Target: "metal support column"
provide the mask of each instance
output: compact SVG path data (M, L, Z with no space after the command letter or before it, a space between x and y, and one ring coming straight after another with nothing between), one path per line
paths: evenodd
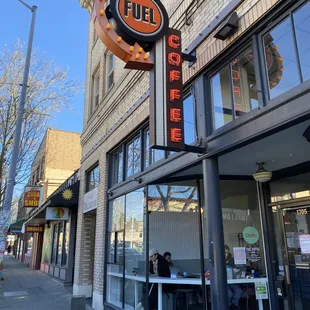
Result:
M210 281L211 287L211 304L213 310L228 310L229 308L227 280L224 246L224 239L220 190L218 166L218 158L208 158L203 160L203 170L204 188L208 236L209 258Z

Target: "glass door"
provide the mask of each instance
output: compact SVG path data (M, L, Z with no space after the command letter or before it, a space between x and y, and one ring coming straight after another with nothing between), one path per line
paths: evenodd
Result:
M310 204L296 207L280 207L278 211L282 234L282 241L284 241L282 252L283 256L282 257L287 289L288 287L288 308L294 310L303 310L310 309Z

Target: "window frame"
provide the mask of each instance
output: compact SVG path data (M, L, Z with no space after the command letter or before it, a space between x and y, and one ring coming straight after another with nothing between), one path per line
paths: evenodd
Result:
M85 181L86 179L85 186L85 193L86 193L98 187L100 182L100 174L99 163L96 163L96 164L90 167L85 173L86 174ZM95 184L94 188L90 189L90 185L91 181L92 173L95 169L98 169L98 182L99 183Z
M107 53L106 56L106 62L105 66L106 70L106 85L105 89L107 93L113 86L114 84L114 80L115 62L115 57L113 53ZM110 71L108 71L109 66L110 67L112 61L113 64ZM110 85L110 79L112 75L112 81ZM111 58L113 59L111 62Z
M91 85L91 94L90 99L91 97L89 111L89 117L91 117L100 105L100 62L92 74ZM95 94L95 89L96 81L98 81L98 88Z
M260 108L265 106L261 93L262 93L261 72L261 62L262 62L260 53L258 52L257 39L256 33L242 43L244 44L235 49L233 53L230 53L228 57L225 57L225 61L222 61L220 66L214 65L213 70L207 73L209 97L210 98L211 118L210 116L212 127L211 125L212 133L225 127L229 124L240 118L240 117L237 118L235 113L234 98L232 79L232 60L238 57L245 51L249 48L252 48L255 60L254 64L255 76L257 86L258 100L258 108L257 108L245 113L247 114ZM230 83L230 100L232 111L232 121L229 122L218 128L215 128L215 114L213 101L212 78L215 77L224 67L228 66Z
M303 81L301 70L300 59L297 46L295 26L294 27L293 13L299 9L306 4L308 0L301 0L296 3L292 5L283 12L282 12L274 19L269 22L263 30L257 33L258 47L258 51L260 59L260 67L263 86L263 93L265 105L263 106L269 105L279 100L278 98L288 93L297 87L301 84L305 83L307 81ZM270 98L270 90L268 84L268 73L265 65L266 59L264 47L264 36L273 29L274 29L286 19L288 18L292 27L293 40L294 48L294 53L296 57L298 75L301 82L295 86L290 89L271 99Z

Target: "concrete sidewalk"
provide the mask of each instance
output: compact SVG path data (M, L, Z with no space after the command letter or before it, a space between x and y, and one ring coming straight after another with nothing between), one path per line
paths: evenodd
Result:
M32 270L21 263L11 256L5 256L4 259L3 281L0 281L0 309L25 310L71 310L71 296L72 287L64 287L62 284L48 276L37 271Z

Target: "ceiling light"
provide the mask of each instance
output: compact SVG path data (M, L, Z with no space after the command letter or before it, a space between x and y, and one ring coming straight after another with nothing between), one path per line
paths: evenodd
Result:
M253 178L258 182L262 183L270 181L272 177L272 172L267 171L264 167L265 162L257 162L258 168L257 172L253 174Z

